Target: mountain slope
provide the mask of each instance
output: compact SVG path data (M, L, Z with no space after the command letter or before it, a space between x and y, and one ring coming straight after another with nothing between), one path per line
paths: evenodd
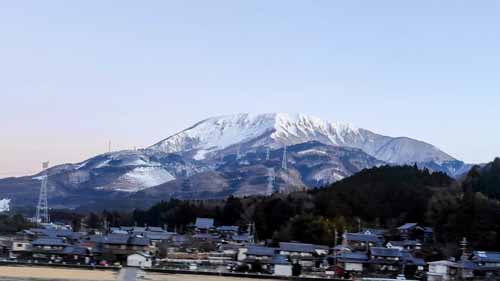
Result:
M295 191L302 188L317 187L345 178L363 169L384 164L384 163L358 149L326 145L319 142L310 142L287 147L287 170L283 169L282 164L284 149L273 150L268 153L264 151L249 153L238 159L233 155L228 156L214 170L201 173L191 177L168 182L159 186L144 190L132 196L132 198L140 197L144 199L159 196L166 198L172 197L184 199L209 198L222 198L230 196L269 195L275 192L286 192Z

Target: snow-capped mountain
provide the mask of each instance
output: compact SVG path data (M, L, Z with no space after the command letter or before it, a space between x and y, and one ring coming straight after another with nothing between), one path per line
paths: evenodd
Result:
M409 138L384 136L352 125L325 121L315 117L299 114L272 113L255 115L241 114L206 119L183 131L165 139L145 149L121 151L102 154L77 164L66 164L53 167L47 170L52 201L65 206L77 207L84 202L100 202L105 199L111 200L143 202L173 197L194 199L219 198L232 195L241 196L256 194L268 194L274 191L290 191L299 188L319 187L346 177L363 169L385 164L415 164L436 171L442 171L452 175L466 171L470 166L454 158L430 144ZM0 198L11 198L13 206L30 204L36 200L40 184L41 174L18 178L0 179ZM282 168L285 157L287 169Z
M325 121L315 117L299 114L274 113L257 115L247 114L242 114L210 118L198 123L192 127L168 138L150 147L150 149L167 153L180 153L191 156L195 159L200 160L222 153L235 153L239 150L243 153L263 146L275 148L313 141L317 141L325 144L358 148L380 160L390 163L401 164L420 162L429 162L442 163L457 160L435 147L424 142L404 137L394 138L377 134L365 129L361 129L351 125Z

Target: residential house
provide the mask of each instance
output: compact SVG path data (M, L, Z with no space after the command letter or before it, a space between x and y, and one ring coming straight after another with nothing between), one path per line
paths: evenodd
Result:
M63 249L70 245L60 238L40 238L35 240L31 243L32 245L32 252L35 253L57 253L62 252Z
M230 237L239 233L239 227L237 226L220 226L216 228L217 232L224 237Z
M133 254L137 252L144 252L149 253L151 250L150 243L151 243L149 238L130 235L116 234L110 234L108 235L99 237L95 237L98 243L102 245L102 254L115 256L117 260L121 261L125 260L126 256Z
M280 255L276 255L272 257L271 261L272 271L273 275L280 276L288 276L286 277L292 276L292 266L291 264L285 256Z
M422 227L417 223L405 223L405 224L398 227L397 229L399 234L402 238L406 240L409 239L424 239L425 235L424 228Z
M325 246L320 246L311 244L301 243L294 243L280 242L279 254L285 256L294 263L298 263L304 267L312 267L317 266L316 262L320 262L322 257L324 257L329 253L329 248Z
M343 270L351 272L357 272L359 273L364 271L364 266L368 264L369 257L368 256L365 252L344 252L339 254L336 258L337 260L337 264L338 264L342 266Z
M430 262L427 264L429 265L427 275L427 281L448 281L457 280L458 276L458 264L454 262L446 260Z
M201 233L207 233L212 230L214 229L214 219L210 218L196 218L195 225L194 225L196 232Z
M379 229L365 228L359 234L370 235L377 236L379 239L383 240L387 232L388 234L388 230L384 229Z
M274 248L267 247L254 245L250 245L245 248L240 248L238 255L238 260L241 261L249 261L251 262L256 260L263 261L268 261L272 259L272 258L276 253L276 249Z
M403 250L412 251L420 251L422 247L422 245L419 241L415 240L405 240L403 241L389 241L386 245L387 248Z
M400 267L402 258L402 252L398 249L394 249L379 247L373 247L369 249L370 265L372 271L383 272L396 272L400 271Z
M348 246L354 250L366 250L371 247L378 247L382 245L382 241L378 237L374 235L370 235L355 233L345 233L343 236L343 240L342 245L344 246Z
M146 253L142 252L137 252L139 253L132 254L128 256L127 257L127 266L134 267L147 268L151 268L152 266L152 260L153 260L152 256Z
M57 254L62 257L62 258L65 263L78 264L89 264L90 260L90 259L93 255L91 250L85 247L80 246L76 245L72 245L65 247L62 251Z
M474 251L471 258L471 261L475 263L478 267L479 268L484 268L499 269L500 271L500 252L477 251L476 251Z

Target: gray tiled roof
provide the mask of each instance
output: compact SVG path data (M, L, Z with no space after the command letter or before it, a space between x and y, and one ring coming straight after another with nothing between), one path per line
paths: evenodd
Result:
M150 243L150 239L146 237L130 237L127 244L129 245L136 246L148 246Z
M315 246L312 244L296 243L292 243L280 242L280 251L294 252L313 253L315 252Z
M473 260L479 262L498 263L500 263L500 252L494 252L478 251L474 251L473 254Z
M383 236L387 231L386 229L374 229L366 228L361 231L360 234L373 235L379 236Z
M158 227L148 227L147 230L151 232L163 232L166 231L162 229L164 228Z
M252 237L250 235L246 234L241 234L243 235L234 235L230 238L234 241L241 242L246 242L250 241Z
M362 252L346 252L338 255L337 258L341 261L345 262L346 261L367 261L368 259L368 257L366 253Z
M89 254L86 252L88 252L86 248L82 247L74 246L67 246L62 252L63 254L74 255L79 255L83 256Z
M217 230L222 231L233 232L237 232L239 231L239 227L237 226L221 226L217 228Z
M364 242L379 243L377 244L381 243L380 239L377 236L373 235L368 235L356 233L346 233L345 236L348 241Z
M379 247L373 247L371 248L370 249L370 253L372 256L391 257L401 257L402 255L401 251L398 249L394 249Z
M413 228L419 225L416 223L405 223L405 224L397 228L400 230L408 230Z
M65 246L69 245L62 240L63 239L57 238L41 238L34 240L32 243L32 245L37 246Z
M214 227L214 219L208 218L197 218L195 223L195 227L199 229L209 229Z
M130 236L127 234L109 234L111 235L104 236L102 240L103 243L108 244L127 244L128 241Z
M261 246L251 245L252 246L248 246L248 249L246 253L247 255L258 256L274 256L275 252L275 249L273 248L265 247Z

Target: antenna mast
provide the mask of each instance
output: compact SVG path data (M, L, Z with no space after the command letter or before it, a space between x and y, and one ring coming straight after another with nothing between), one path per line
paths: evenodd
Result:
M43 172L42 177L42 182L40 190L39 198L37 207L36 212L36 221L39 223L49 223L50 220L48 212L48 177L48 173L47 169L49 166L49 162L48 161L42 163Z

